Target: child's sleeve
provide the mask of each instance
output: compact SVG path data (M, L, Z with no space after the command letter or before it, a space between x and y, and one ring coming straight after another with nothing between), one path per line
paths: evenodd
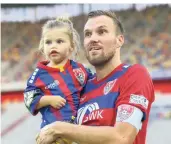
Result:
M42 90L36 86L36 79L33 81L31 81L31 79L32 75L27 82L27 86L25 90L24 91L24 102L27 108L33 116L34 115L35 115L40 111L36 110L36 107L39 102L39 101L44 94Z

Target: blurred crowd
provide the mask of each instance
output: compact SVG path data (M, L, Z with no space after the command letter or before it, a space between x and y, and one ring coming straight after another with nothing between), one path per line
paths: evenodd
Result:
M127 63L133 64L135 63L139 63L147 67L150 72L160 69L164 70L167 69L171 69L171 9L166 4L161 6L156 6L144 9L143 11L138 11L134 9L125 10L115 12L119 17L123 23L125 30L125 45L121 48L122 56L122 60ZM33 71L38 61L43 60L43 56L38 51L38 47L41 36L41 30L43 23L47 20L42 20L36 23L26 22L18 22L13 23L1 22L2 30L2 39L1 43L2 51L2 73L1 82L6 83L14 81L23 81L27 80L29 76ZM85 14L70 19L74 22L74 26L80 34L82 41L83 39L83 32L82 32L86 18ZM83 59L83 51L80 51L81 59L78 61L88 64L84 57Z

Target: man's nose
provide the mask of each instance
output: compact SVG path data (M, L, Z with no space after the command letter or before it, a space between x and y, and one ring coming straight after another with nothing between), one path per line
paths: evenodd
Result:
M97 34L93 33L90 38L90 42L98 42L99 40L99 36L98 38Z

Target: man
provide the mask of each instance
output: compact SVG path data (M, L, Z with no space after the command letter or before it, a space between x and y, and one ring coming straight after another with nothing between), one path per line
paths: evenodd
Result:
M137 64L131 66L122 64L120 57L120 49L124 42L123 29L121 22L119 21L114 13L109 11L105 11L98 10L89 13L87 21L84 28L84 45L86 54L88 61L96 68L96 78L89 81L84 90L80 103L80 107L77 116L77 123L82 125L76 125L63 122L56 122L43 129L40 133L37 140L38 144L50 144L60 137L72 140L80 144L145 144L147 126L151 105L154 100L154 90L152 81L149 74L145 68Z

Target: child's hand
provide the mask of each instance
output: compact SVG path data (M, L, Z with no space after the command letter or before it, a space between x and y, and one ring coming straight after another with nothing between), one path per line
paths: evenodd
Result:
M51 96L50 103L50 105L54 108L60 109L62 107L66 104L66 100L60 96Z

